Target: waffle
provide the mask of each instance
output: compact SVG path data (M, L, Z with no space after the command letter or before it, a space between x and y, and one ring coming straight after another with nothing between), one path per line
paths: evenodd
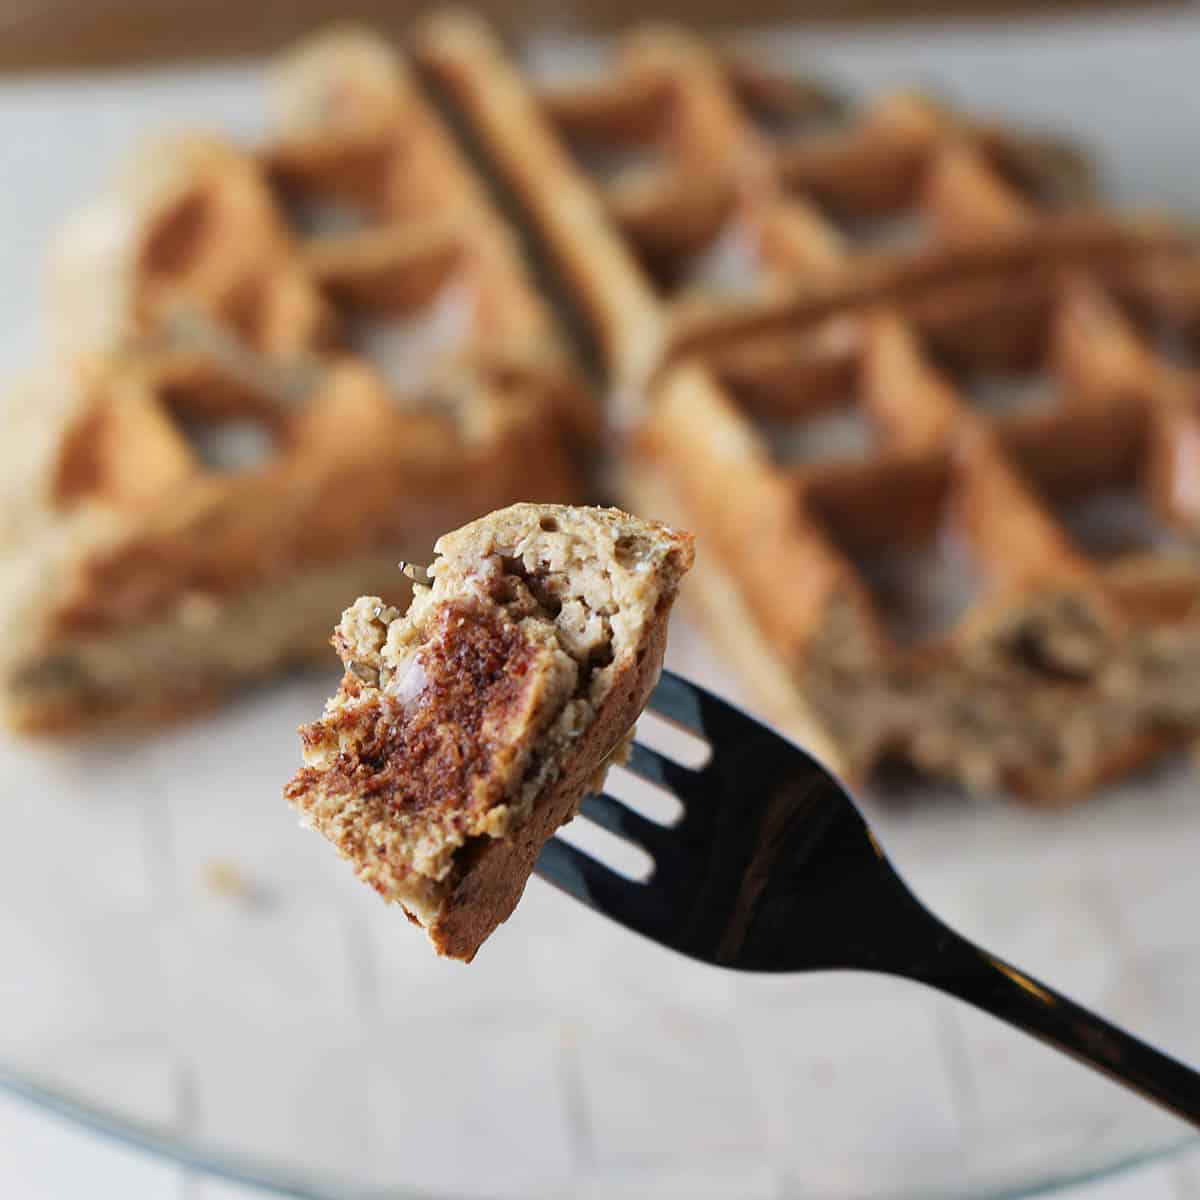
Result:
M1093 181L1082 157L1061 142L972 120L920 94L898 91L855 106L817 85L781 79L720 52L685 31L654 27L627 38L610 72L596 82L539 87L525 78L489 31L473 18L457 14L433 19L417 38L417 58L473 126L573 290L613 383L619 417L635 421L657 369L692 346L793 319L815 306L858 303L887 289L1024 266L1029 259L1103 262L1133 290L1195 296L1195 273L1182 280L1169 262L1179 235L1167 223L1116 217L1086 208Z
M652 413L640 429L631 486L649 512L687 514L707 551L696 596L714 633L746 667L776 719L813 745L852 781L896 760L982 790L1006 789L1041 804L1065 801L1197 733L1200 693L1194 682L1200 641L1200 507L1192 472L1200 435L1196 373L1168 361L1105 290L1085 274L1063 273L971 285L820 317L776 344L689 358L663 373Z
M28 384L9 406L5 444L23 448L6 496L3 682L6 716L19 729L52 733L108 721L153 721L209 703L233 683L326 653L330 616L361 591L397 595L396 557L427 555L439 531L519 498L571 499L579 487L575 448L591 421L583 394L512 236L446 131L386 46L365 35L337 32L287 55L273 77L279 133L253 154L207 135L167 139L141 155L112 191L66 230L54 255L54 320L64 366ZM332 213L341 225L314 229L313 218Z
M376 597L362 597L345 612L334 639L348 671L321 719L302 729L305 765L285 790L288 801L353 864L356 874L428 931L438 953L470 961L485 938L514 911L543 844L574 813L583 794L599 788L611 759L621 755L661 668L670 609L693 554L690 537L611 509L519 504L474 522L438 541L439 556L405 616Z
M425 554L434 532L514 499L575 494L574 445L595 436L595 419L526 263L532 252L579 314L611 393L627 504L697 531L702 550L689 592L775 717L855 781L897 760L969 785L1059 803L1196 735L1200 703L1188 683L1200 619L1195 561L1200 255L1194 234L1163 218L1104 210L1085 160L1060 141L981 121L916 92L849 101L817 83L780 78L678 29L645 28L624 40L608 73L588 82L538 83L473 16L447 13L424 23L412 40L412 60L506 200L505 220L405 65L366 34L332 33L289 55L274 76L277 135L253 153L201 135L158 146L64 236L55 259L56 328L74 377L29 403L40 447L7 482L10 527L48 529L37 554L13 554L25 600L13 609L27 651L8 674L52 696L17 719L28 727L77 723L80 711L167 710L179 692L156 666L142 701L101 688L72 710L73 651L148 632L170 647L173 629L220 620L307 579L378 594L396 579L365 580L385 556ZM262 473L215 472L178 433L199 423L248 417L268 428L277 455ZM293 638L273 619L261 670L321 641L327 618ZM225 659L190 690L208 696L231 667ZM348 560L364 564L361 582L338 576Z
M575 291L602 353L630 434L625 493L631 506L696 530L702 550L689 593L716 639L747 672L768 712L854 782L896 762L982 790L1007 790L1037 803L1060 803L1196 734L1200 692L1190 682L1200 642L1200 558L1191 548L1200 523L1193 479L1198 376L1181 363L1195 351L1200 280L1196 240L1165 219L1117 216L1093 205L1091 176L1077 154L1056 142L980 123L913 93L896 93L855 108L817 86L775 78L680 31L653 29L628 38L606 78L544 89L529 84L479 24L460 16L432 22L419 42L419 59L472 122Z

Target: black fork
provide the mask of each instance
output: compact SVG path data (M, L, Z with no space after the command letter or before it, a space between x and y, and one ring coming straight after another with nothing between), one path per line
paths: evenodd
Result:
M919 981L971 1003L1074 1057L1200 1128L1200 1073L1125 1032L957 934L923 906L903 882L854 803L834 777L803 751L722 700L666 671L647 707L707 742L712 755L702 767L691 769L637 742L628 765L633 772L675 794L684 806L681 821L669 827L650 820L607 793L587 797L580 810L585 817L650 853L654 871L643 883L626 878L558 837L547 843L537 863L538 875L619 923L676 951L710 964L744 971L793 972L847 968L880 972Z

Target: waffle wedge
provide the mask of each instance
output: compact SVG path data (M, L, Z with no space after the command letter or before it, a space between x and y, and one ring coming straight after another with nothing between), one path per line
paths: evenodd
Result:
M328 626L348 595L397 588L396 559L427 556L439 531L520 498L571 499L579 493L576 450L591 417L553 322L506 227L448 133L386 45L364 34L339 31L286 55L274 74L279 133L253 154L208 136L157 143L114 191L68 228L55 254L55 318L65 363L9 406L12 444L23 444L35 427L39 449L10 483L12 536L4 538L3 693L8 720L22 730L53 732L117 720L153 721L209 702L232 684L327 651ZM351 210L356 223L315 234L308 219L320 206Z
M772 714L854 780L895 759L978 788L1009 790L1044 803L1062 801L1196 733L1200 689L1189 685L1195 642L1189 449L1196 437L1196 377L1167 353L1167 343L1194 345L1200 259L1194 237L1164 218L1118 216L1093 204L1090 174L1076 154L1053 141L982 123L915 93L895 93L858 106L738 60L683 30L648 28L625 39L609 72L596 82L530 83L478 21L458 16L431 21L418 43L418 58L473 125L577 295L608 368L620 417L631 430L626 499L633 506L696 530L702 551L690 590L714 634L753 679ZM1096 549L1085 538L1122 511L1146 544ZM1077 509L1109 510L1081 530Z

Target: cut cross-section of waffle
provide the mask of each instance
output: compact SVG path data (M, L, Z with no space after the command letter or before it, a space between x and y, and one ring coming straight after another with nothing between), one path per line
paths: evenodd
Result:
M670 611L678 584L692 563L691 537L613 510L518 503L440 539L437 557L404 616L377 597L363 597L346 611L333 639L348 671L321 719L303 729L305 765L287 787L287 800L353 864L357 875L426 928L438 953L470 961L483 941L517 905L541 847L620 754L660 672Z
M944 277L1036 254L1058 259L1138 259L1173 234L1168 227L1075 210L1088 193L1088 174L1077 154L1057 143L974 121L918 94L897 92L858 107L731 58L686 31L649 27L630 36L607 78L541 87L525 78L485 27L467 15L434 17L417 40L417 57L475 129L580 302L622 402L637 410L646 381L676 347L790 311L797 304L852 299L940 274ZM1158 284L1169 291L1178 285L1170 271Z
M210 701L233 684L327 652L327 630L346 595L399 588L396 559L427 557L439 532L517 499L578 499L576 446L590 414L552 321L504 225L445 130L384 44L355 33L319 39L283 60L278 79L285 132L258 156L206 137L163 143L133 172L134 183L75 225L59 249L58 278L72 302L56 315L74 362L6 411L8 442L41 446L12 480L12 530L0 529L0 557L5 575L0 689L9 721L21 729L51 732L117 720L153 721ZM319 199L355 174L341 162L360 164L365 182L347 200L365 206L368 229L320 238L294 227L297 195ZM408 319L437 326L436 338L404 337Z
M1167 361L1092 280L1037 274L954 286L910 304L866 305L792 329L789 335L696 356L665 371L638 437L630 488L643 511L689 523L705 546L692 594L714 634L742 664L774 715L852 779L893 758L979 787L1009 789L1044 803L1064 799L1200 731L1200 689L1195 683L1200 640L1200 509L1195 505L1193 451L1200 433L1194 374Z

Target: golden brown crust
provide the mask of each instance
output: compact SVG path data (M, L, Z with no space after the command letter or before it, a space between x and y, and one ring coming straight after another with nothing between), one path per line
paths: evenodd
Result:
M213 676L197 681L157 657L143 678L128 677L115 689L84 675L74 689L58 684L40 699L20 682L44 664L71 657L97 658L88 648L102 641L129 646L135 662L139 637L155 646L172 624L179 624L185 645L206 629L214 640L232 636L241 610L258 596L293 589L297 604L310 606L302 647L324 643L330 617L312 608L311 587L340 569L345 591L377 591L392 579L379 571L364 577L357 563L370 558L426 557L444 525L520 497L571 498L577 485L570 453L542 408L513 400L476 433L437 411L403 412L370 373L348 366L331 369L326 385L300 412L284 416L289 451L261 467L228 474L211 471L187 456L177 428L164 421L160 404L166 395L177 405L217 394L206 388L187 391L154 374L148 363L104 381L116 394L94 399L80 427L97 413L127 422L113 440L89 439L87 461L68 453L50 496L47 531L12 543L7 564L24 582L5 587L5 625L21 632L7 641L2 663L11 719L20 729L112 720L114 708L129 707L148 720L172 707L164 686L209 693L264 672L255 647L242 665L229 653L218 657ZM122 466L154 429L183 456L181 466L166 471L167 457L148 457L140 476L146 495L119 482L139 477ZM279 642L278 665L292 661L297 642ZM79 445L68 431L64 447Z
M1101 568L1061 530L1052 509L1094 487L1141 482L1160 516L1184 530L1200 527L1193 468L1200 450L1194 374L1166 365L1145 334L1160 321L1193 338L1200 327L1200 259L1194 237L1167 223L1061 206L1079 199L1080 163L1061 148L970 120L919 95L898 92L859 110L731 60L684 30L639 30L598 84L545 90L522 75L474 19L437 17L417 40L417 57L478 135L597 334L612 381L640 414L639 463L670 489L725 579L713 608L754 675L772 655L771 691L791 694L846 771L862 775L892 752L979 786L1004 785L1050 803L1186 735L1196 722L1183 680L1191 667L1200 575L1152 553ZM278 68L279 131L255 154L203 136L157 145L59 247L58 326L66 347L114 352L81 365L84 399L63 424L57 461L18 499L42 526L13 540L26 582L1 589L13 612L2 669L18 727L44 729L170 714L313 650L314 621L273 641L270 661L222 658L169 673L157 651L139 676L93 652L130 649L129 663L174 626L207 628L214 644L237 630L239 601L304 582L376 551L425 559L435 532L520 497L576 498L573 440L595 428L547 305L534 289L518 240L404 65L379 38L342 29L298 48ZM916 650L891 644L887 616L857 556L936 538L946 514L991 568L987 593L952 633ZM758 426L784 426L838 405L852 389L880 437L860 461L784 464ZM978 417L957 391L956 370L1024 367L1041 358L1067 390L1063 410ZM366 327L433 311L434 359L394 384L349 357ZM183 427L248 416L275 441L276 458L262 469L224 473L204 466ZM591 164L596 149L653 153L657 161L609 178ZM883 217L916 218L921 245L881 245L871 227ZM909 696L933 679L938 728L917 731ZM837 128L776 136L796 116L839 119ZM1054 720L1055 706L1093 713L1086 729ZM1123 692L1132 672L1141 698L1135 721Z
M661 338L659 306L651 283L629 254L607 217L602 199L576 172L565 150L543 120L534 95L506 59L498 42L480 21L465 13L447 13L433 17L416 41L416 56L438 79L480 133L485 146L529 212L591 322L608 364L630 381L651 371Z
M659 365L697 355L716 354L761 337L767 344L805 329L825 318L883 303L920 318L931 314L956 312L964 290L977 286L990 295L1019 293L1029 287L1042 292L1066 271L1082 269L1118 295L1138 291L1144 279L1160 271L1173 280L1195 272L1200 253L1194 234L1162 219L1087 211L1050 215L1019 231L980 230L964 243L891 255L884 259L843 262L835 272L799 273L785 286L727 302L682 306L675 316ZM1166 299L1148 306L1158 316L1166 314Z
M333 362L301 408L280 418L288 451L256 469L223 475L197 461L177 427L165 420L160 407L167 397L177 409L193 405L202 413L212 389L178 386L172 374L159 375L153 362L120 370L108 384L115 394L96 398L105 420L137 403L140 426L121 430L111 449L122 457L150 431L162 430L181 465L148 495L114 495L109 504L127 518L125 535L85 557L56 598L56 628L68 632L115 628L152 619L190 590L218 596L240 591L290 571L333 562L350 553L397 540L399 534L417 525L422 535L408 539L410 553L427 553L437 530L456 513L469 514L520 496L569 497L574 487L571 459L543 408L485 401L487 428L474 438L452 416L432 408L404 411L372 371L351 362ZM94 473L83 497L64 480L60 490L69 505L109 498L111 472L121 467L105 454L108 442L92 441ZM261 553L268 539L273 553Z

